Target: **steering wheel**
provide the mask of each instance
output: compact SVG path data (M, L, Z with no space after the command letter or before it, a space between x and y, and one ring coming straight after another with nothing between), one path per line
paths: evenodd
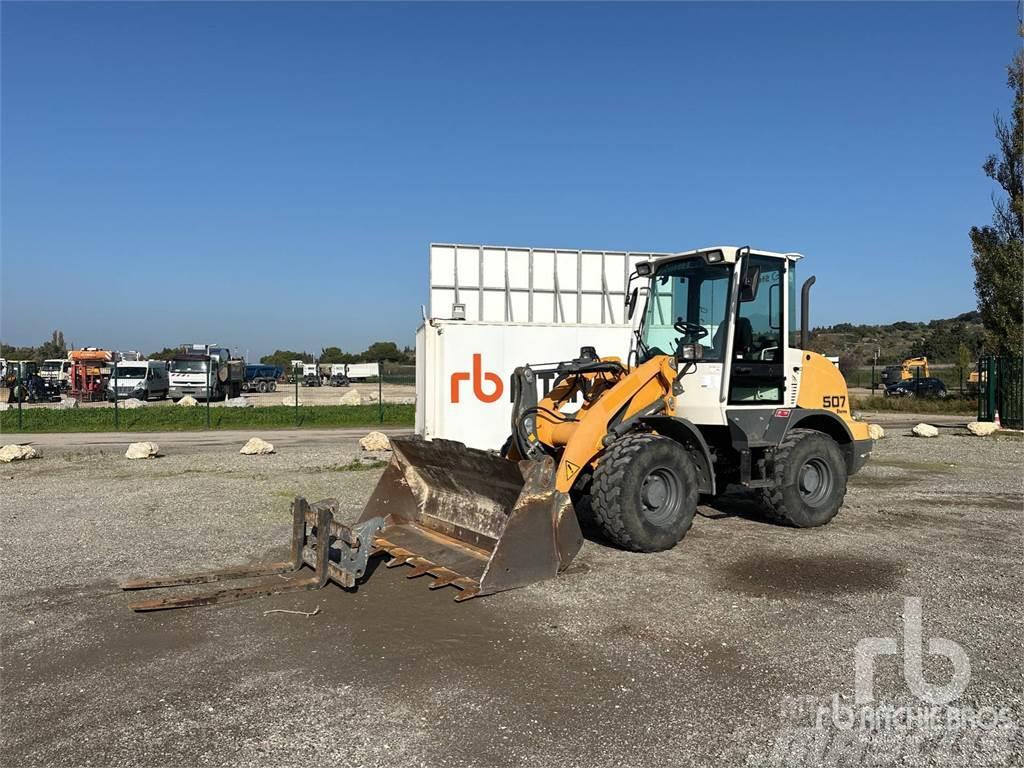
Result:
M685 321L681 318L677 318L673 328L682 334L684 339L692 337L692 340L696 341L708 336L708 330L703 326L698 324Z

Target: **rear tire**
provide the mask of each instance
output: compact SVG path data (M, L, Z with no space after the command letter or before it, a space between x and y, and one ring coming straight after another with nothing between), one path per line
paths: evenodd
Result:
M773 466L774 486L763 491L762 498L770 513L780 520L801 528L817 527L828 523L835 517L842 505L847 486L847 470L846 463L838 445L831 437L815 430L792 429L784 438L775 452Z
M624 549L641 552L654 552L670 549L681 540L692 524L699 497L697 473L689 452L673 439L635 432L612 442L594 471L590 493L593 518L603 535L611 542Z
M266 393L268 390L268 384L264 381L259 381L256 388L258 393Z

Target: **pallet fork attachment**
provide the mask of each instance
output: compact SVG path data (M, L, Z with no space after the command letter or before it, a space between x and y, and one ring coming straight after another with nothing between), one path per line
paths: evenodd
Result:
M311 504L301 497L296 497L292 503L293 519L290 560L190 573L176 576L123 581L119 586L124 590L142 590L185 586L259 577L274 577L251 586L218 590L135 602L129 605L134 611L142 612L217 604L283 593L323 588L330 580L344 587L352 587L365 572L375 535L383 526L383 518L372 518L350 528L335 521L334 514L338 508L338 500L328 499ZM304 578L287 578L288 574L297 575L306 564L313 569L312 575ZM328 546L321 546L325 539Z

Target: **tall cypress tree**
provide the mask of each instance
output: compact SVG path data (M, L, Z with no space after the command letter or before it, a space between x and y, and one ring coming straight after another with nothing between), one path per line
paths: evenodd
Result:
M998 183L1006 196L993 195L994 211L992 225L971 228L970 234L973 248L972 260L975 271L975 289L982 321L988 333L987 345L991 351L1002 354L1020 355L1024 346L1024 225L1024 74L1024 49L1019 47L1008 68L1008 85L1015 95L1012 115L1008 122L997 114L995 118L996 136L1000 150L986 159L983 168L986 175ZM1024 23L1018 29L1019 36L1024 37Z

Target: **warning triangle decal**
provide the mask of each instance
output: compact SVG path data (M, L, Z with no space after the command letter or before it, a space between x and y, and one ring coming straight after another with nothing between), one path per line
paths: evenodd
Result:
M579 468L579 466L572 463L573 462L566 461L566 467L567 479L571 479L577 472Z

